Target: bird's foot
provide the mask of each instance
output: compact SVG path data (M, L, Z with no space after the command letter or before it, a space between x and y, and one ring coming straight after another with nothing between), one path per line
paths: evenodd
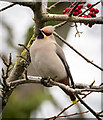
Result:
M51 82L50 84L50 79L54 80L49 76L48 78L42 78L41 80L41 84L42 84L46 87L52 87Z

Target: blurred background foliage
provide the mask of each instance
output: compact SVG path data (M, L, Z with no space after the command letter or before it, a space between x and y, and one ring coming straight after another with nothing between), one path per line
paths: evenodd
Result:
M48 100L50 99L51 101L51 96L48 95L44 92L43 87L38 86L36 85L32 85L30 88L29 85L24 85L20 87L19 87L15 90L14 91L9 100L8 104L4 110L3 113L3 118L29 118L32 111L37 109L42 103L43 101L48 99Z
M25 84L27 85L23 85L16 88L10 98L8 103L3 112L2 117L5 118L30 118L31 113L32 111L36 111L45 100L48 100L52 102L57 108L61 110L61 109L53 98L52 95L51 96L47 87L45 92L45 90L43 86L41 85ZM10 25L4 19L0 21L0 24L2 24L2 26L6 31L7 37L5 38L6 40L5 44L8 46L8 50L12 48L13 49L17 52L19 56L23 49L16 46L15 45L13 40L14 38L13 31ZM65 8L69 6L69 2L67 3L63 3L59 4L54 8L49 11L49 13L62 13L62 12ZM24 39L25 37L25 41L24 42L26 46L27 44L34 32L34 26L30 26L28 30L25 34ZM58 32L63 38L67 38L66 37L69 30L69 27L66 25L65 25L62 27L57 29L56 32ZM60 23L59 21L50 21L45 24L47 25L54 25ZM34 71L30 68L32 67L31 65L28 69L28 74L31 75L35 75ZM8 59L8 57L7 55L3 50L0 54L5 56L6 59ZM48 5L48 7L55 3L53 2L49 2ZM58 43L62 46L62 42L59 41ZM14 58L13 61L15 61ZM21 19L23 19L22 17ZM58 39L57 40L58 42Z

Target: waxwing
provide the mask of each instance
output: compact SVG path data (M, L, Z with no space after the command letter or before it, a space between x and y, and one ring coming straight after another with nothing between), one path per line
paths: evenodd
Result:
M69 67L66 60L65 56L62 49L57 43L54 37L53 33L55 29L55 27L53 26L47 26L39 30L39 33L37 37L33 43L30 48L30 52L31 62L33 66L36 71L42 78L46 78L50 77L56 81L60 82L66 85L70 85L69 79L70 81L71 79L71 83L74 87L74 84L73 79L70 72ZM67 95L69 95L73 103L76 103L77 101L76 97L74 96L72 92L67 92L66 90L62 89Z

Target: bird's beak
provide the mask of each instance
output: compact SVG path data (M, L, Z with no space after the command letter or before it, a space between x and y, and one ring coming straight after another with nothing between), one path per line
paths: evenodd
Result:
M48 38L46 37L48 36L44 35L44 39Z

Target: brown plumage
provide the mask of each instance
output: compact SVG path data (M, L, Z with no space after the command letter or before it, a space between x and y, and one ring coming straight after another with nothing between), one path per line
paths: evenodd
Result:
M47 77L55 78L54 80L62 83L66 85L69 85L69 78L71 81L72 85L74 84L73 81L69 68L68 64L67 64L65 56L62 49L57 43L54 37L53 33L55 28L53 27L55 26L47 26L43 28L39 31L39 34L36 39L31 46L30 49L31 62L36 71L37 71L42 78L49 78ZM68 95L69 95L73 103L76 103L76 99L72 92L67 92L67 91L63 89L64 92Z

